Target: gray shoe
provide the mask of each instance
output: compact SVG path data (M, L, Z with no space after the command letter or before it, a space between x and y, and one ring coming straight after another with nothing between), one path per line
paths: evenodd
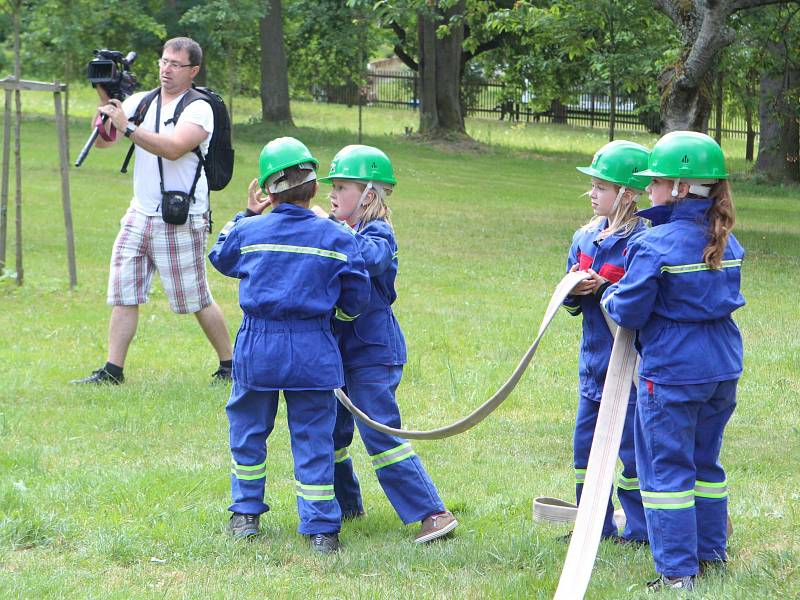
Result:
M318 534L309 535L309 538L312 549L316 552L323 554L328 554L336 552L340 549L340 543L337 533L320 533Z
M233 513L229 522L229 530L235 539L245 539L254 537L259 534L259 515Z
M689 576L672 578L662 575L657 579L647 583L647 592L657 592L669 589L674 589L692 591L694 588L695 576Z

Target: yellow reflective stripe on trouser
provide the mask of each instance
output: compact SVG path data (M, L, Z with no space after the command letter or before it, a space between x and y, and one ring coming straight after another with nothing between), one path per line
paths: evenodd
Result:
M585 480L586 474L586 469L577 469L576 467L575 472L575 480L577 484L583 484Z
M665 265L660 268L661 273L671 273L675 274L707 270L711 270L713 269L704 263L694 263L696 264L676 265ZM740 267L742 263L741 259L722 260L719 269Z
M409 458L416 454L408 441L398 446L373 456L371 456L373 468L377 470Z
M696 497L709 498L724 498L728 496L727 481L719 482L708 482L697 480L695 484L694 493Z
M345 461L351 458L349 454L349 448L345 447L334 451L334 463L340 463Z
M319 485L303 484L298 481L295 481L296 489L296 495L308 501L314 501L333 500L335 497L333 484L327 485Z
M624 490L639 490L639 481L637 477L629 478L625 477L620 473L617 483L617 488Z
M339 260L344 262L348 262L348 257L343 253L311 247L277 244L253 244L241 248L241 254L253 252L282 252L314 255Z
M575 315L579 313L581 309L580 305L576 306L574 306L563 304L565 305L562 305L564 309L572 315Z
M256 465L249 466L237 464L232 458L231 473L237 477L237 479L248 480L254 480L266 477L266 462Z
M695 503L693 488L692 490L673 492L654 492L641 490L642 503L645 508L666 510L671 509L680 509L693 507Z

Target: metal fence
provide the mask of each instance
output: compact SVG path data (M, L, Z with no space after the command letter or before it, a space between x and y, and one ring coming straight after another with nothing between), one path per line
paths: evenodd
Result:
M462 99L466 115L519 122L536 122L565 123L588 127L608 128L610 119L610 104L608 96L575 91L570 102L551 101L546 109L540 110L534 108L533 89L527 90L515 88L493 81L468 81L463 84ZM419 109L419 76L412 71L372 71L367 74L367 83L360 98L366 105L400 107L410 109ZM619 96L615 104L615 128L620 130L657 132L659 123L658 111L650 107L640 105L636 98L628 96ZM359 103L359 89L355 84L314 90L314 98L320 101L355 105ZM747 126L744 118L729 111L723 114L721 133L729 137L747 137ZM713 128L716 118L713 109L708 123ZM758 135L757 122L754 127Z

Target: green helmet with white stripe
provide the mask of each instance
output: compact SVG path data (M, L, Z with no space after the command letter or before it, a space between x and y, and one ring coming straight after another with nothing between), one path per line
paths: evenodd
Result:
M260 172L258 182L263 191L265 189L269 179L279 179L284 169L295 166L313 171L319 164L318 160L312 156L308 148L300 141L292 137L281 137L273 140L266 144L262 150L259 159Z

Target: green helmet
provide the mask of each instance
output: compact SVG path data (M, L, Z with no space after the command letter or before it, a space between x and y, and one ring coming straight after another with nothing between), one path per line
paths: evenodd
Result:
M379 182L394 185L396 181L391 162L387 155L377 148L364 145L348 145L338 152L331 163L328 176L320 179L321 182L329 183L334 179L350 179Z
M650 181L650 177L645 177L635 173L647 168L649 152L643 145L627 141L617 140L608 143L596 152L589 167L577 167L577 170L585 174L622 186L643 191Z
M291 137L281 137L271 141L263 147L259 159L260 176L258 180L259 186L263 189L268 178L286 168L304 163L311 163L318 168L319 162L311 154L308 148L300 141Z
M692 131L676 131L664 135L655 145L650 154L648 169L637 173L638 175L671 179L699 179L716 180L729 178L725 166L724 155L719 145L708 135Z

